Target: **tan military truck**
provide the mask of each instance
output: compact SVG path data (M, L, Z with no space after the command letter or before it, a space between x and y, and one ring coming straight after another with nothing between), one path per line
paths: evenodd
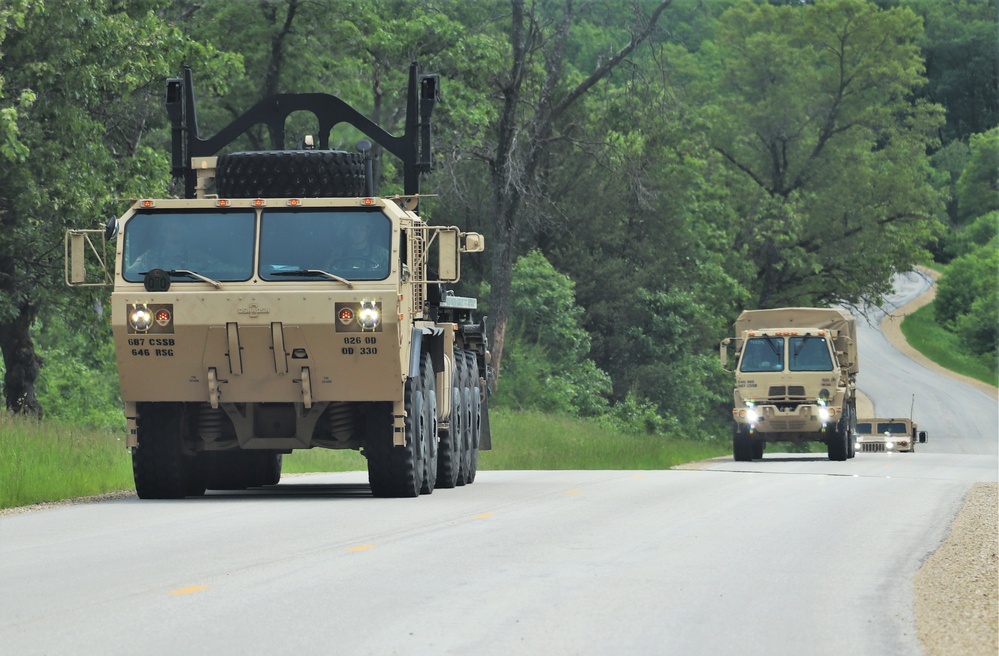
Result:
M140 198L105 230L71 230L67 235L67 282L72 285L112 283L111 319L137 494L144 499L203 495L207 489L235 489L278 483L283 453L316 447L359 450L365 455L372 494L381 497L412 497L474 482L480 450L491 448L487 403L490 372L484 319L475 321L476 299L456 296L443 286L460 279L460 254L483 251L483 237L451 226L429 226L418 214L420 174L430 169L430 115L440 92L438 76L420 75L415 63L410 72L405 134L391 136L336 97L324 94L284 94L263 100L209 140L198 135L192 73L167 81L167 108L173 124L173 174L184 182L184 198ZM352 125L403 162L405 195L383 198L373 193L368 141L358 143L359 154L328 150L329 131L340 122ZM318 141L305 137L299 150L283 150L285 120L292 112L311 112L319 122ZM235 139L258 124L266 125L278 150L218 154ZM113 271L104 266L107 240L115 239Z
M762 458L766 442L821 442L826 444L829 459L842 461L854 456L854 435L856 420L856 378L859 371L855 318L844 309L793 307L742 312L734 324L734 337L723 340L720 347L721 365L727 368L731 349L734 359L733 453L736 461L746 461Z
M855 443L857 451L866 452L915 452L915 444L920 443L925 443L927 439L927 431L918 431L918 425L909 419L903 418L859 418L857 422Z

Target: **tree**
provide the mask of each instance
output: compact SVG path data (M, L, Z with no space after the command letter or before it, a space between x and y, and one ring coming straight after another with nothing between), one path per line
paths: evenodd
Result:
M672 0L659 3L647 15L640 2L633 7L633 23L625 44L600 61L590 73L571 80L566 74L566 47L570 32L586 7L579 8L572 0L565 0L557 14L545 14L546 4L532 4L528 9L523 0L511 0L509 70L495 81L502 100L492 153L481 155L488 167L492 194L491 209L493 238L490 249L491 260L492 357L498 377L501 368L506 332L511 310L513 266L524 231L530 225L532 204L541 203L544 196L539 185L546 157L555 143L565 139L562 122L578 100L603 79L653 33L662 14Z
M970 159L958 179L956 187L960 219L964 221L972 221L990 212L999 210L999 126L984 133L970 136Z
M926 153L943 118L940 107L913 100L912 94L924 81L917 43L921 35L920 19L909 9L881 10L863 0L831 0L813 5L781 6L743 2L723 14L715 41L697 54L706 81L696 85L712 145L742 178L738 209L745 222L731 245L733 253L754 263L756 280L748 281L758 307L876 300L889 289L893 272L908 269L926 253L925 246L937 234L943 207L939 192L931 185Z
M154 88L159 101L164 78L185 55L210 59L210 52L195 49L155 16L156 2L119 3L108 0L67 0L55 3L20 0L0 11L0 69L5 74L0 94L0 205L0 348L5 364L4 391L8 410L41 416L35 385L41 365L29 330L41 311L57 302L64 293L62 253L63 233L67 227L98 227L118 208L117 198L165 188L167 158L146 148L141 141L149 129L151 101L134 101ZM83 313L91 302L73 302L72 306ZM61 320L72 320L72 311Z

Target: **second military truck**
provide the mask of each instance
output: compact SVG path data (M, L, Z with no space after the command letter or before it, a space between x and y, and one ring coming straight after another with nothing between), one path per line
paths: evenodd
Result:
M829 459L842 461L854 456L858 362L855 317L843 309L794 307L743 311L734 324L734 337L722 341L720 350L722 365L727 366L730 349L734 356L733 454L736 462L762 458L766 442L821 442L826 444Z
M184 198L140 198L104 231L78 230L67 233L67 283L88 285L94 272L112 284L111 319L137 494L144 499L203 495L207 489L237 489L278 483L283 454L316 447L360 450L366 458L371 492L378 497L412 497L474 482L480 449L491 448L486 397L490 373L484 320L475 320L476 299L452 295L444 286L460 279L460 254L483 251L483 236L450 226L430 226L418 215L420 174L430 170L430 117L439 92L438 76L421 75L415 63L410 70L405 134L393 137L336 97L325 94L284 94L263 100L209 140L198 136L192 74L168 80L166 100L173 127L173 173L184 185ZM373 191L369 141L359 142L357 153L328 149L329 132L339 123L348 123L402 161L405 194L381 198ZM284 150L284 125L293 112L311 112L318 121L318 139L300 136L297 150ZM217 154L239 136L263 123L276 150ZM92 263L116 237L113 272Z

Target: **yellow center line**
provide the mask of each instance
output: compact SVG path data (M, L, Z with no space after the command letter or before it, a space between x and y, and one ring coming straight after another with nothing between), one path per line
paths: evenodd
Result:
M170 591L168 594L173 595L185 595L190 594L208 589L211 586L199 585L194 585Z
M565 492L565 494L570 495L580 494L582 490L578 490L574 489L575 490L569 490Z
M371 544L367 544L363 545L352 547L347 550L349 552L359 552L369 550L376 548L376 546Z
M494 513L485 513L473 516L475 518L483 519L484 518L488 518L494 516Z

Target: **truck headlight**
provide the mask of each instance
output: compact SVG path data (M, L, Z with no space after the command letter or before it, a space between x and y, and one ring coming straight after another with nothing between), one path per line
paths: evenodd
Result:
M129 325L137 332L147 332L153 323L153 313L147 306L143 305L133 307L128 316Z
M363 330L375 330L380 323L381 317L381 313L377 303L372 301L362 301L357 316L357 321Z
M830 417L830 413L828 409L824 407L820 407L818 413L820 418L823 422L827 422Z
M747 420L751 423L756 423L759 418L758 414L753 407L749 407L746 412L746 416Z
M885 445L886 450L888 451L892 451L894 447L893 442L889 441L887 441Z

